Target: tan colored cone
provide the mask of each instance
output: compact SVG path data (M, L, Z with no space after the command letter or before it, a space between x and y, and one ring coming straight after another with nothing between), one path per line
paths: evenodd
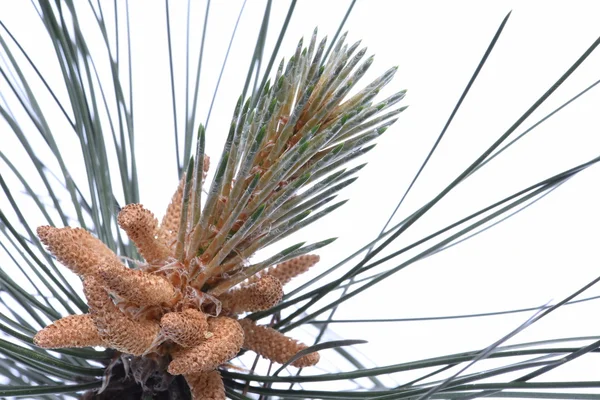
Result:
M58 348L80 347L101 346L106 346L98 332L90 314L83 314L81 315L71 315L60 319L40 330L34 337L34 344L40 347L53 349Z
M277 331L269 327L256 325L254 321L248 319L244 319L239 321L244 331L244 348L251 350L264 357L272 361L282 364L286 362L296 354L308 346L288 337ZM319 361L320 357L318 351L304 356L294 361L291 365L301 368L314 365Z
M184 375L185 378L191 390L193 400L226 400L224 385L219 372L215 370L211 371Z
M118 257L107 246L84 229L67 227L61 228L57 228L49 226L41 226L37 228L37 234L43 244L47 246L49 251L63 264L77 274L83 276L91 273L95 273L99 265L103 263L115 263L120 264Z
M206 339L205 334L208 328L207 316L199 310L193 309L187 309L181 312L171 312L164 314L161 320L161 334L166 338L184 347L192 347L198 345Z
M121 227L127 234L130 240L134 242L140 253L148 263L153 264L163 262L170 257L170 250L158 235L158 222L153 213L146 209L140 204L128 204L120 210L118 217L118 222Z
M155 306L170 302L176 295L176 289L166 278L139 270L134 270L121 265L117 266L108 264L102 266L98 272L103 281L103 283L108 290L120 297L140 306Z
M181 209L185 179L185 177L182 177L176 190L171 199L171 201L161 222L159 230L161 238L164 240L167 245L171 246L176 241L178 232L181 214Z
M84 281L84 293L87 299L90 310L90 314L101 338L105 342L112 348L127 354L138 355L142 355L150 348L159 332L160 328L157 322L149 320L143 320L137 321L122 313L115 305L105 289L101 284L101 280L89 276Z
M283 289L281 284L278 279L269 275L267 275L258 279L255 283L242 287L238 289L234 289L220 296L219 299L222 303L223 309L228 309L231 313L236 314L244 312L254 312L268 309L279 303L283 297Z
M213 370L221 364L226 362L235 356L241 348L244 338L242 329L237 321L233 319L225 317L209 318L209 330L212 334L212 336L197 346L180 350L173 353L173 359L168 368L168 372L174 375L194 373Z
M319 255L310 254L308 255L303 255L281 263L274 267L269 268L257 276L253 276L247 280L247 284L255 283L260 277L268 276L272 276L276 278L284 285L290 282L294 278L302 274L316 264L320 259Z

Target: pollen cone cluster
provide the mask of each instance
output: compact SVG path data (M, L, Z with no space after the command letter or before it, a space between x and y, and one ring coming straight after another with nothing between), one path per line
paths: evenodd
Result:
M174 375L184 375L196 398L225 398L219 373L214 370L235 356L244 345L245 335L250 334L247 348L275 362L283 363L300 350L306 347L269 328L256 326L251 320L237 321L237 313L265 310L277 304L283 296L282 285L273 271L287 269L286 276L302 273L304 269L296 267L309 259L313 262L316 256L300 256L296 263L284 262L271 271L266 271L254 282L230 290L216 298L223 306L219 316L208 315L212 311L202 307L203 293L190 296L195 290L191 286L177 285L171 281L184 282L182 278L170 279L175 275L182 275L183 271L174 271L169 268L153 272L128 268L97 239L83 230L43 226L38 229L38 234L51 252L68 267L83 278L85 296L89 306L89 314L71 315L56 321L40 331L34 338L35 345L46 348L101 346L112 348L126 354L140 356L152 353L172 357L167 371ZM128 225L128 229L135 229L137 241L131 238L138 246L141 254L157 254L156 248L166 247L166 243L156 243L159 239L147 240L158 229L145 217L149 212L139 205L122 208L118 221L138 221L142 227ZM163 260L165 266L177 262L171 254ZM274 347L258 346L254 343L269 341ZM128 213L140 213L144 218L130 217ZM318 361L318 354L314 354L312 365ZM264 329L264 339L259 339Z
M126 266L117 254L89 232L79 228L42 226L37 231L40 240L59 261L82 279L89 314L67 316L47 326L34 337L35 345L46 348L101 346L111 348L131 357L151 358L165 361L165 374L182 375L189 384L194 399L225 399L224 387L217 369L237 355L243 347L277 363L285 363L308 347L267 326L258 325L243 314L270 309L281 301L285 284L317 263L320 257L309 253L332 242L328 239L309 244L296 244L262 261L253 260L255 253L324 216L345 202L330 204L340 190L357 179L351 176L365 165L346 170L341 166L370 150L374 145L365 146L384 132L404 108L388 110L404 97L403 91L377 103L371 101L391 79L397 69L392 68L351 97L344 99L373 62L372 56L361 62L367 49L358 50L359 43L347 46L344 35L334 47L330 57L324 61L325 40L316 45L316 29L309 44L304 48L302 40L285 68L282 60L272 86L268 84L244 102L242 98L237 103L226 143L209 189L203 187L210 160L204 153L205 141L204 128L199 129L195 156L191 158L160 225L155 215L140 204L129 204L121 209L116 220L145 261L133 266ZM318 363L319 353L309 353L291 362L294 367L306 367Z

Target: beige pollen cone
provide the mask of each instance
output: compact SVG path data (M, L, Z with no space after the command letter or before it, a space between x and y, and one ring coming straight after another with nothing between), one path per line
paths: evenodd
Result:
M193 400L225 400L226 398L224 385L219 372L215 370L211 371L192 374L186 374L184 376L191 390Z
M217 317L209 319L209 330L212 334L212 336L197 346L192 348L187 348L173 353L173 359L168 368L168 372L174 375L206 371L214 369L234 357L238 352L242 346L244 339L244 334L237 320L225 317Z
M59 348L80 347L105 346L104 342L100 336L92 318L89 314L83 314L81 315L70 315L60 319L45 327L34 336L34 344L40 347L54 349Z
M137 321L121 312L116 306L104 287L100 283L100 281L92 277L89 277L84 280L84 293L87 299L90 310L90 314L92 318L100 336L110 347L127 354L138 355L142 355L150 348L159 332L160 328L159 324L152 320L143 320Z
M286 362L300 351L308 347L308 346L286 336L279 332L269 327L256 325L254 321L248 319L244 319L239 321L244 331L244 348L251 350L264 357L272 361L282 364ZM301 368L315 365L320 359L319 353L315 352L304 356L294 361L291 365Z

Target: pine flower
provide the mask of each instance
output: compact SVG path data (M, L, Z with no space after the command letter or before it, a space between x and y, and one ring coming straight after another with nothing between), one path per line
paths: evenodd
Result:
M98 280L91 276L84 279L84 292L90 308L90 313L94 323L102 340L111 347L125 353L135 355L141 355L148 351L153 343L160 329L159 325L155 321L149 320L136 320L122 313L115 305L105 289Z
M208 328L207 316L199 310L190 308L180 312L171 312L164 314L160 321L161 329L161 333L165 338L174 342L183 347L190 347L198 345L206 339L206 335Z
M100 346L107 346L100 336L92 318L89 314L83 314L81 315L72 315L62 318L47 326L36 334L34 338L34 344L43 348L60 348L77 347Z
M251 260L255 253L322 217L342 205L343 201L324 208L340 190L354 181L353 176L362 166L347 170L338 168L372 148L365 145L383 133L404 108L380 114L403 98L403 91L375 104L371 101L397 71L393 67L361 91L344 101L345 97L372 64L372 56L358 66L366 50L357 51L358 43L349 47L343 44L345 35L335 46L331 57L323 63L324 41L317 45L315 31L307 48L302 49L302 41L285 69L282 61L272 87L269 83L244 102L241 97L236 105L229 135L206 199L202 199L209 158L204 154L205 140L204 127L199 128L196 150L159 226L154 214L139 204L127 204L118 214L118 223L147 262L136 268L127 268L115 253L88 232L78 228L38 227L38 236L56 258L84 279L84 292L90 309L89 315L64 317L36 334L35 343L45 348L70 347L102 344L123 353L137 365L153 365L153 372L133 374L142 386L149 375L163 374L184 375L195 398L225 399L223 386L216 368L227 363L244 347L278 363L284 363L307 346L248 319L236 320L238 314L269 309L281 301L283 294L282 286L317 263L320 257L309 253L331 243L334 239L292 246L262 261ZM317 364L320 354L311 353L292 362L297 368Z
M152 213L144 208L141 204L129 204L122 208L118 217L118 222L120 226L127 234L129 239L133 241L144 259L151 264L159 263L167 260L170 255L169 249L158 236L158 222Z
M262 356L272 361L282 364L286 362L300 351L306 349L307 346L295 340L290 338L271 328L264 326L258 326L254 321L247 319L242 319L239 322L244 332L244 342L243 347L253 351ZM291 365L301 368L315 365L320 359L319 353L314 352L306 355L294 361Z
M224 400L226 399L224 386L219 372L215 370L207 372L203 372L194 374L185 374L184 376L191 390L193 400Z
M82 276L88 274L97 270L98 265L103 264L121 264L117 256L102 242L83 229L66 227L62 228L56 228L48 226L40 226L37 230L38 236L43 244L47 246L49 251L63 264L77 274Z
M255 275L246 282L248 283L252 283L265 276L271 276L280 281L281 285L285 285L291 281L294 278L302 274L316 264L321 258L317 255L312 254L308 255L304 255L285 262L281 263L274 267L266 269L263 273Z
M104 285L110 292L139 306L155 306L172 301L176 296L176 289L166 278L158 275L154 275L140 270L132 270L122 265L108 264L98 266L98 273L102 278Z
M256 282L238 289L232 290L218 297L222 302L223 308L228 310L233 314L239 314L243 312L252 312L266 310L274 306L280 302L283 297L283 290L282 285L278 279L272 276L267 275L257 280Z
M174 375L198 372L210 371L234 357L241 348L244 341L244 334L239 324L236 320L225 317L218 317L209 319L209 330L212 334L207 340L195 347L182 349L173 353L173 361L169 364L168 371Z
M182 179L173 195L160 225L159 232L160 232L159 236L167 245L171 246L176 240L179 226L185 179Z

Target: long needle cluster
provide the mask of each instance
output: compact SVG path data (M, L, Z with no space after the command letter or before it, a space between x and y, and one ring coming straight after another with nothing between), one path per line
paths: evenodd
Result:
M88 232L78 228L41 226L36 233L54 256L83 279L89 314L67 316L42 329L34 338L36 345L46 348L104 346L130 356L167 359L167 373L186 377L194 398L225 399L224 389L217 368L237 355L241 348L251 350L274 362L284 363L307 347L273 329L239 317L245 313L269 309L281 301L285 284L317 263L319 256L307 254L333 241L329 239L306 245L301 242L262 261L249 261L255 253L331 212L344 201L330 205L337 192L355 180L352 175L365 165L346 170L340 167L371 149L373 145L369 143L385 131L404 108L387 111L404 97L403 91L375 104L372 100L392 78L397 68L391 69L352 96L347 96L372 64L372 56L363 61L367 49L358 49L359 43L348 46L342 36L327 61L322 59L326 41L316 44L316 29L307 48L301 40L294 55L287 64L281 62L272 86L269 82L255 95L237 103L228 136L206 199L201 198L209 162L204 153L204 128L199 129L196 153L176 191L161 223L140 204L129 204L120 211L117 221L146 262L130 269L103 243ZM319 353L310 353L294 361L292 366L305 367L318 363Z

